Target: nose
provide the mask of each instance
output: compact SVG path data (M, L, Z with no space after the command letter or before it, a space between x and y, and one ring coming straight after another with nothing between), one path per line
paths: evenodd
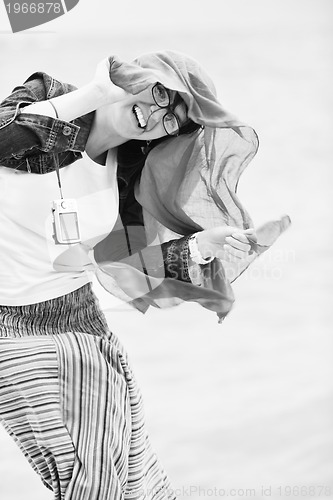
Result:
M149 107L149 112L146 129L147 131L152 129L157 123L161 122L163 115L164 113L165 115L165 110L159 107L155 104L154 104Z
M154 103L153 105L152 103L149 107L150 113L151 114L160 109L161 109L160 107L156 105L156 103Z

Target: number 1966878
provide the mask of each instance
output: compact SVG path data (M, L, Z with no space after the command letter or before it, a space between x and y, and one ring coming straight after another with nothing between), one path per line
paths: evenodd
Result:
M60 3L47 2L29 3L23 3L21 4L16 2L14 3L6 3L6 7L9 14L13 13L16 14L40 14L49 13L60 14L62 11Z

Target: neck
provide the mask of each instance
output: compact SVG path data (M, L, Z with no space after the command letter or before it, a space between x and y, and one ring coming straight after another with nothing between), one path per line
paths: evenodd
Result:
M96 160L105 152L122 144L126 141L124 138L119 136L117 132L112 126L106 114L100 111L100 109L96 110L86 145L85 151L91 159Z

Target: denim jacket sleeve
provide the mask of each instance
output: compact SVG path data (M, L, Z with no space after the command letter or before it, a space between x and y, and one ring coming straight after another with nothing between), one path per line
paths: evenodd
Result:
M93 117L93 112L70 122L66 122L46 116L26 113L21 113L21 108L30 104L55 97L76 90L73 85L63 83L44 73L38 72L33 74L21 85L15 88L11 94L0 103L0 162L2 166L37 173L44 173L54 170L54 155L57 154L60 167L66 166L80 158L85 148Z

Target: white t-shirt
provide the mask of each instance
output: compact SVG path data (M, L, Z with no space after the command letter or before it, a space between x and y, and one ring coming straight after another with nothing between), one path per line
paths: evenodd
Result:
M59 170L64 198L73 198L77 201L80 230L82 243L67 245L56 244L53 235L53 226L51 209L52 201L60 198L56 171L42 175L16 171L5 167L0 167L0 305L24 305L40 302L66 294L79 288L91 280L90 271L92 265L88 254L90 249L110 232L114 226L118 215L118 192L116 174L116 152L109 152L106 166L102 166L94 162L86 155L75 163Z

